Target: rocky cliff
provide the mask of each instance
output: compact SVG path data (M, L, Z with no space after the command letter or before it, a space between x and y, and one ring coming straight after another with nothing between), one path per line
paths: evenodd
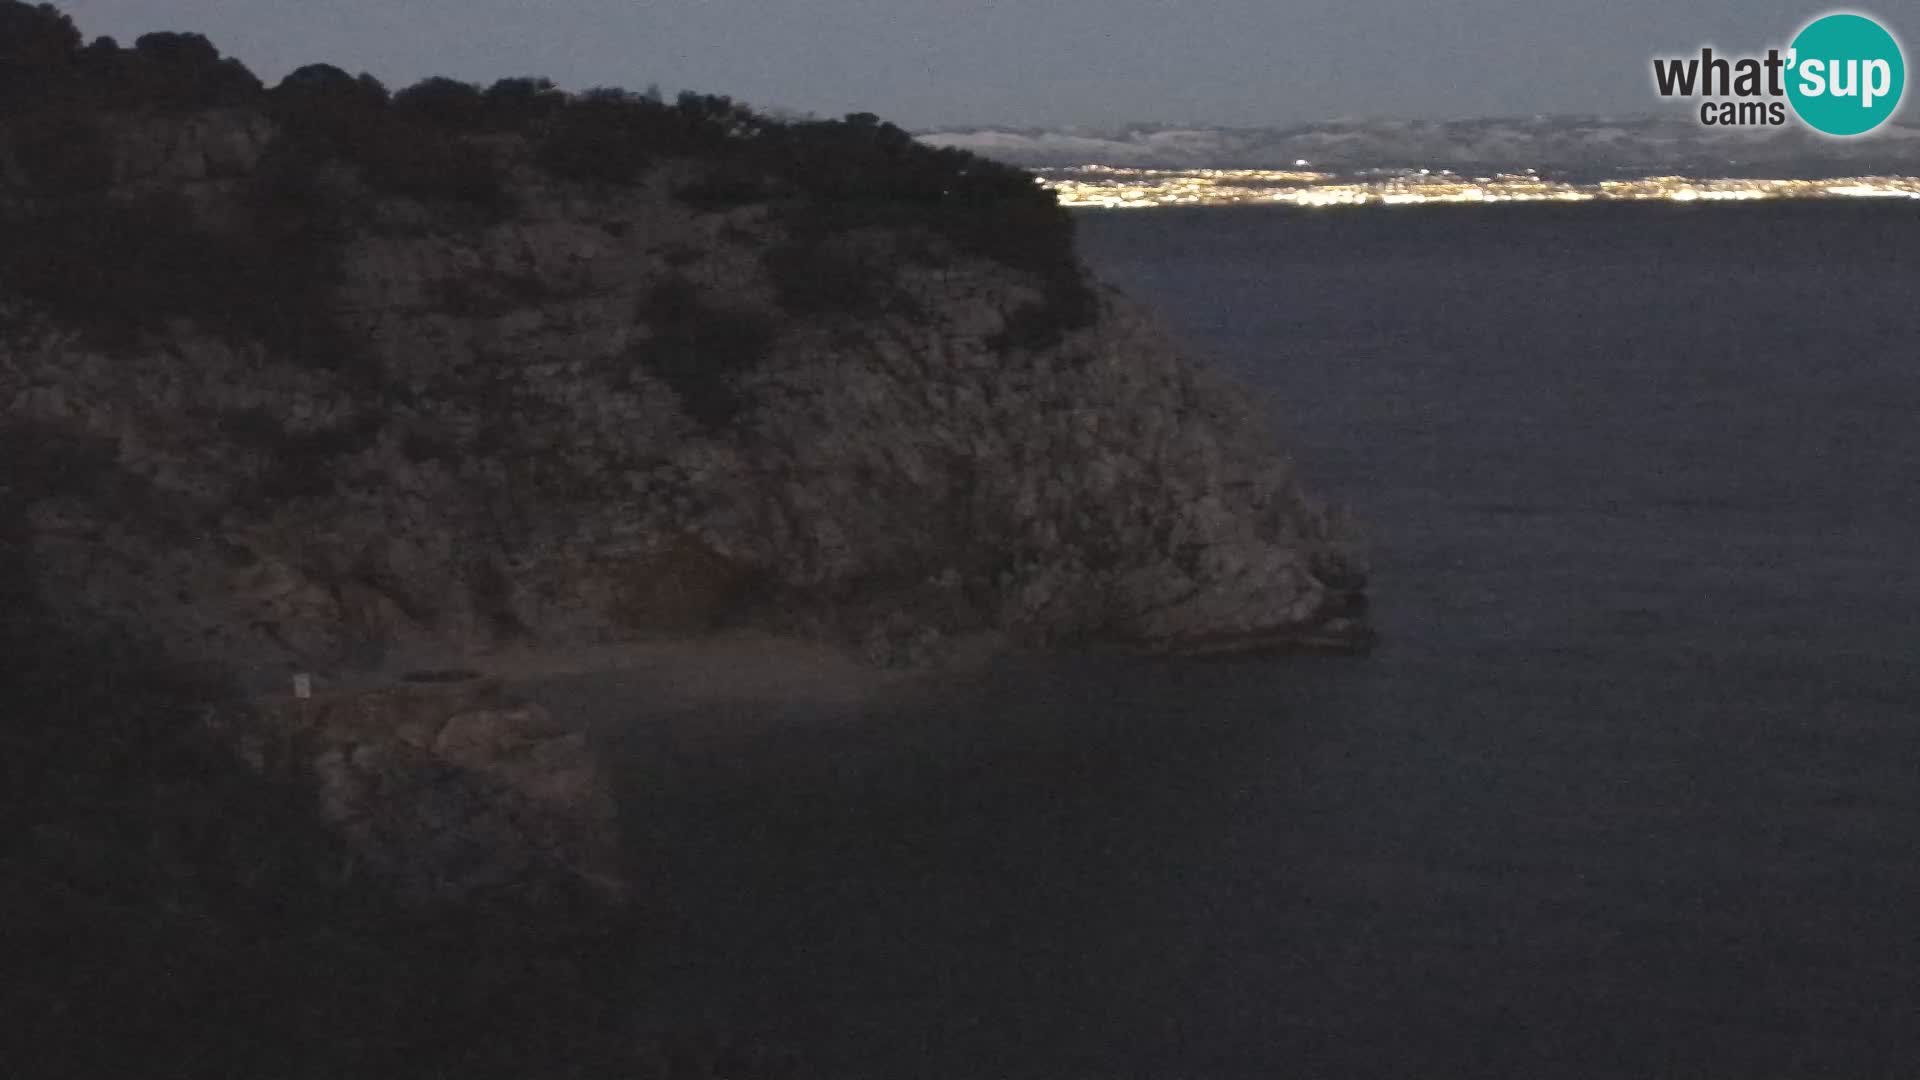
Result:
M422 669L640 652L630 642L747 629L808 638L815 683L873 674L822 642L907 666L957 644L1094 642L1171 650L1364 644L1360 564L1342 527L1300 491L1262 422L1073 258L1071 221L1025 173L919 143L875 118L777 123L718 98L559 93L538 80L506 80L485 91L438 79L399 93L318 64L269 89L193 34L87 44L53 9L0 0L0 824L0 914L30 948L0 998L31 1051L70 1074L788 1076L742 1055L638 1053L624 992L644 958L626 929L659 881L621 836L622 815L585 734L584 701L658 709L642 678L557 697L552 714L490 678L422 678ZM662 661L682 683L739 683L731 665ZM317 696L288 697L289 671L320 674Z
M38 67L39 104L0 121L0 220L11 239L0 265L0 440L45 594L71 622L137 626L178 656L279 682L286 669L381 668L529 639L558 645L751 625L851 642L879 662L916 662L956 635L989 634L1024 643L1106 642L1169 650L1363 644L1362 569L1346 530L1301 491L1265 426L1122 297L1089 281L1070 253L1071 224L1027 178L954 151L931 151L871 118L779 126L719 99L566 98L541 85L401 93L311 68L267 92L198 40L163 34L132 49L55 43L15 63Z

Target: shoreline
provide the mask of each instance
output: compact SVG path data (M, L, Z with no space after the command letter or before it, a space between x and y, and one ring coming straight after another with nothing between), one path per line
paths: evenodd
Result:
M407 691L429 694L490 682L509 692L526 694L548 685L605 676L627 684L654 705L669 708L758 704L855 705L952 677L976 674L1007 651L1001 637L985 634L956 641L938 663L924 667L884 668L862 662L849 650L819 640L755 631L730 631L712 635L565 646L519 644L479 652L422 652L372 670L313 673L312 700L328 700L373 693ZM259 677L242 697L251 702L271 704L295 700L290 674L271 688Z

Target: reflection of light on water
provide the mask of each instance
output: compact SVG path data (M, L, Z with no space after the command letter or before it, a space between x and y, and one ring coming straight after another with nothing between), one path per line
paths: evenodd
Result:
M1261 202L1313 207L1450 203L1629 201L1738 201L1783 198L1920 197L1920 177L1858 177L1818 180L1748 179L1693 179L1669 176L1579 184L1541 179L1532 171L1485 177L1460 177L1449 171L1413 170L1374 174L1358 179L1302 170L1219 169L1184 170L1090 166L1042 171L1042 179L1066 206L1103 207L1193 206Z
M1755 189L1715 190L1681 189L1665 196L1674 201L1695 201L1699 200L1716 201L1761 199L1782 197L1775 191Z
M1897 197L1920 198L1920 189L1885 188L1868 185L1853 184L1828 186L1824 190L1827 195L1839 197Z

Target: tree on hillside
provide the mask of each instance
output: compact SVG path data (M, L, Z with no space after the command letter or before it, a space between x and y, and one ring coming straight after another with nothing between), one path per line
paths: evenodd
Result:
M566 105L566 96L550 79L535 77L501 78L485 91L485 105L494 124L511 129L545 118Z
M28 107L56 95L68 82L69 70L84 39L69 18L48 5L32 6L12 0L0 0L0 104L0 118L17 108Z
M130 106L157 105L189 108L228 107L251 103L262 93L262 83L236 59L222 58L217 48L203 35L188 33L149 33L137 39L131 55L121 54L119 67L124 84L117 103Z
M376 80L364 75L357 79L338 67L327 64L310 64L292 72L268 93L269 109L279 121L300 138L337 142L362 136L369 126L377 124L390 103L386 88Z
M291 101L312 101L325 100L366 105L386 105L388 97L385 87L370 76L364 75L357 79L338 67L323 63L304 65L290 73L271 91L276 98ZM369 92L378 87L377 93Z
M0 62L9 66L39 64L66 64L81 46L83 38L71 19L47 3L34 6L12 0L0 0Z
M393 95L393 106L417 119L448 131L473 131L483 128L488 110L485 97L478 86L445 77L430 77Z
M221 59L219 51L205 36L193 33L157 32L145 34L136 40L134 50L142 56L163 63L181 67L214 66Z

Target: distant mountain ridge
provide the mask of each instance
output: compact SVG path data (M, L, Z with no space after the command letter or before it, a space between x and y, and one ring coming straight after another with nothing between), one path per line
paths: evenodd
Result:
M999 161L1030 168L1054 168L1094 164L1143 168L1311 168L1332 171L1421 168L1491 171L1543 170L1585 175L1670 173L1705 176L1811 176L1920 173L1920 126L1893 122L1869 136L1847 140L1828 138L1797 126L1778 128L1717 128L1700 125L1691 112L1627 117L1547 116L1461 120L1345 120L1272 128L1134 125L1116 129L1050 129L966 128L918 133L923 143L968 150Z

